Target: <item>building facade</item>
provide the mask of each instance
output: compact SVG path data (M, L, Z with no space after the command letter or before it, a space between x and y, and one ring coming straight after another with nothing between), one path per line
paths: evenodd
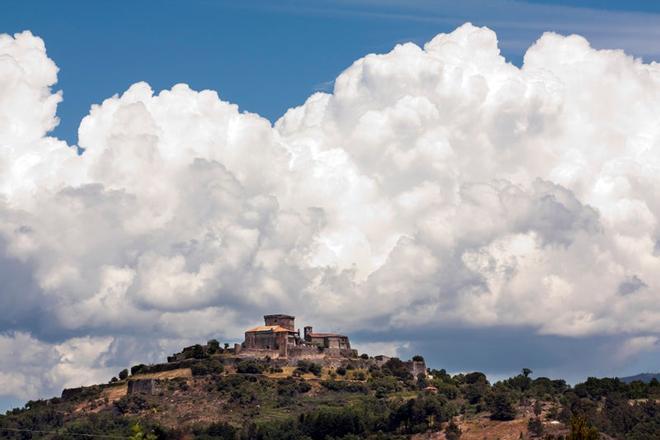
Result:
M350 342L347 336L331 333L314 333L312 327L308 326L304 328L304 337L300 337L300 331L295 329L295 316L280 314L264 315L264 325L250 329L245 332L245 339L239 350L246 355L250 353L254 354L271 355L276 354L280 357L310 357L337 356L350 357L356 355L350 347Z

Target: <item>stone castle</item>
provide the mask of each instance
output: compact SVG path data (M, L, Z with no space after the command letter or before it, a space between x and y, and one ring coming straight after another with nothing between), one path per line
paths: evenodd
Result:
M168 363L178 363L193 359L202 359L212 356L221 356L227 361L237 362L248 359L257 359L266 360L276 366L296 366L300 360L310 361L325 367L334 368L347 365L352 365L367 368L372 365L380 367L387 363L391 357L380 355L371 357L365 354L359 357L357 350L353 349L347 336L334 333L315 333L312 326L304 326L302 336L295 326L295 317L287 314L270 314L264 316L264 325L245 330L244 342L235 344L231 349L227 343L224 349L219 349L219 343L215 341L216 348L212 348L211 344L185 347L182 351L167 358ZM426 374L426 366L424 360L402 361L404 365L415 378L419 374Z
M332 333L314 333L312 326L305 326L302 337L299 330L295 330L295 316L283 314L264 315L264 325L250 329L245 332L245 339L243 343L235 347L237 356L246 357L268 357L272 359L289 359L293 360L308 359L351 358L357 357L357 351L351 348L348 336Z

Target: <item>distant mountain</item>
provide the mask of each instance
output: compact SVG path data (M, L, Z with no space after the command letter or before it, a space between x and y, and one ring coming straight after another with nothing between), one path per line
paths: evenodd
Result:
M660 381L660 373L642 373L632 376L624 377L620 378L620 380L626 383L630 383L634 381L641 381L645 383L649 383L654 378Z

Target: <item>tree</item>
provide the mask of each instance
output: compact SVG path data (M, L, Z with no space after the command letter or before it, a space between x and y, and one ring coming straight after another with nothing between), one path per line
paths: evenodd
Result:
M131 367L131 370L130 368L131 375L135 375L143 372L143 369L147 366L143 364L139 364Z
M531 373L533 373L534 372L530 369L528 368L524 368L522 369L522 373L525 377L529 377Z
M599 435L598 430L588 424L585 418L581 417L573 417L571 420L571 430L565 440L599 440Z
M511 401L510 394L502 390L498 390L489 396L489 409L491 413L490 419L495 420L512 420L515 418L516 412Z
M538 417L533 417L535 418L531 418L528 422L528 431L534 435L534 436L539 437L543 435L544 430L544 426L540 418Z
M123 380L127 379L128 375L128 369L124 369L120 371L118 376L120 380Z
M446 440L457 440L461 437L462 432L459 427L455 422L453 418L452 418L449 423L446 427L444 431Z
M219 352L220 350L220 346L219 342L215 339L212 339L207 342L208 352L209 354L213 354Z
M131 427L132 434L129 438L129 440L157 440L157 436L152 433L149 433L145 435L139 423L137 423Z
M427 387L428 385L428 383L426 375L424 373L420 373L417 377L417 386L419 389L423 389Z
M534 404L533 410L535 415L538 417L541 415L543 407L542 404L540 400L536 400Z

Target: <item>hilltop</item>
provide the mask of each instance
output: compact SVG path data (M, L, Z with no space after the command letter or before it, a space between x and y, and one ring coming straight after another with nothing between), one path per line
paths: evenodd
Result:
M168 358L168 362L150 365L139 364L121 371L107 383L64 390L60 397L31 402L0 417L0 437L14 439L70 439L93 435L107 438L158 439L307 439L318 440L368 438L378 439L425 438L456 440L542 438L546 439L581 438L615 438L639 440L660 438L660 384L658 380L625 382L621 380L591 378L571 388L564 380L533 376L533 372L525 367L519 375L493 384L480 372L451 375L444 370L428 369L421 355L408 360L356 353L346 336L308 331L303 339L290 326L281 331L278 325L266 325L246 331L246 343L231 346L214 340L186 348ZM288 344L284 347L255 347L257 338L267 345L278 339Z
M632 376L622 377L621 380L626 383L632 383L630 382L640 381L645 383L649 383L652 379L660 380L660 373L643 373Z

